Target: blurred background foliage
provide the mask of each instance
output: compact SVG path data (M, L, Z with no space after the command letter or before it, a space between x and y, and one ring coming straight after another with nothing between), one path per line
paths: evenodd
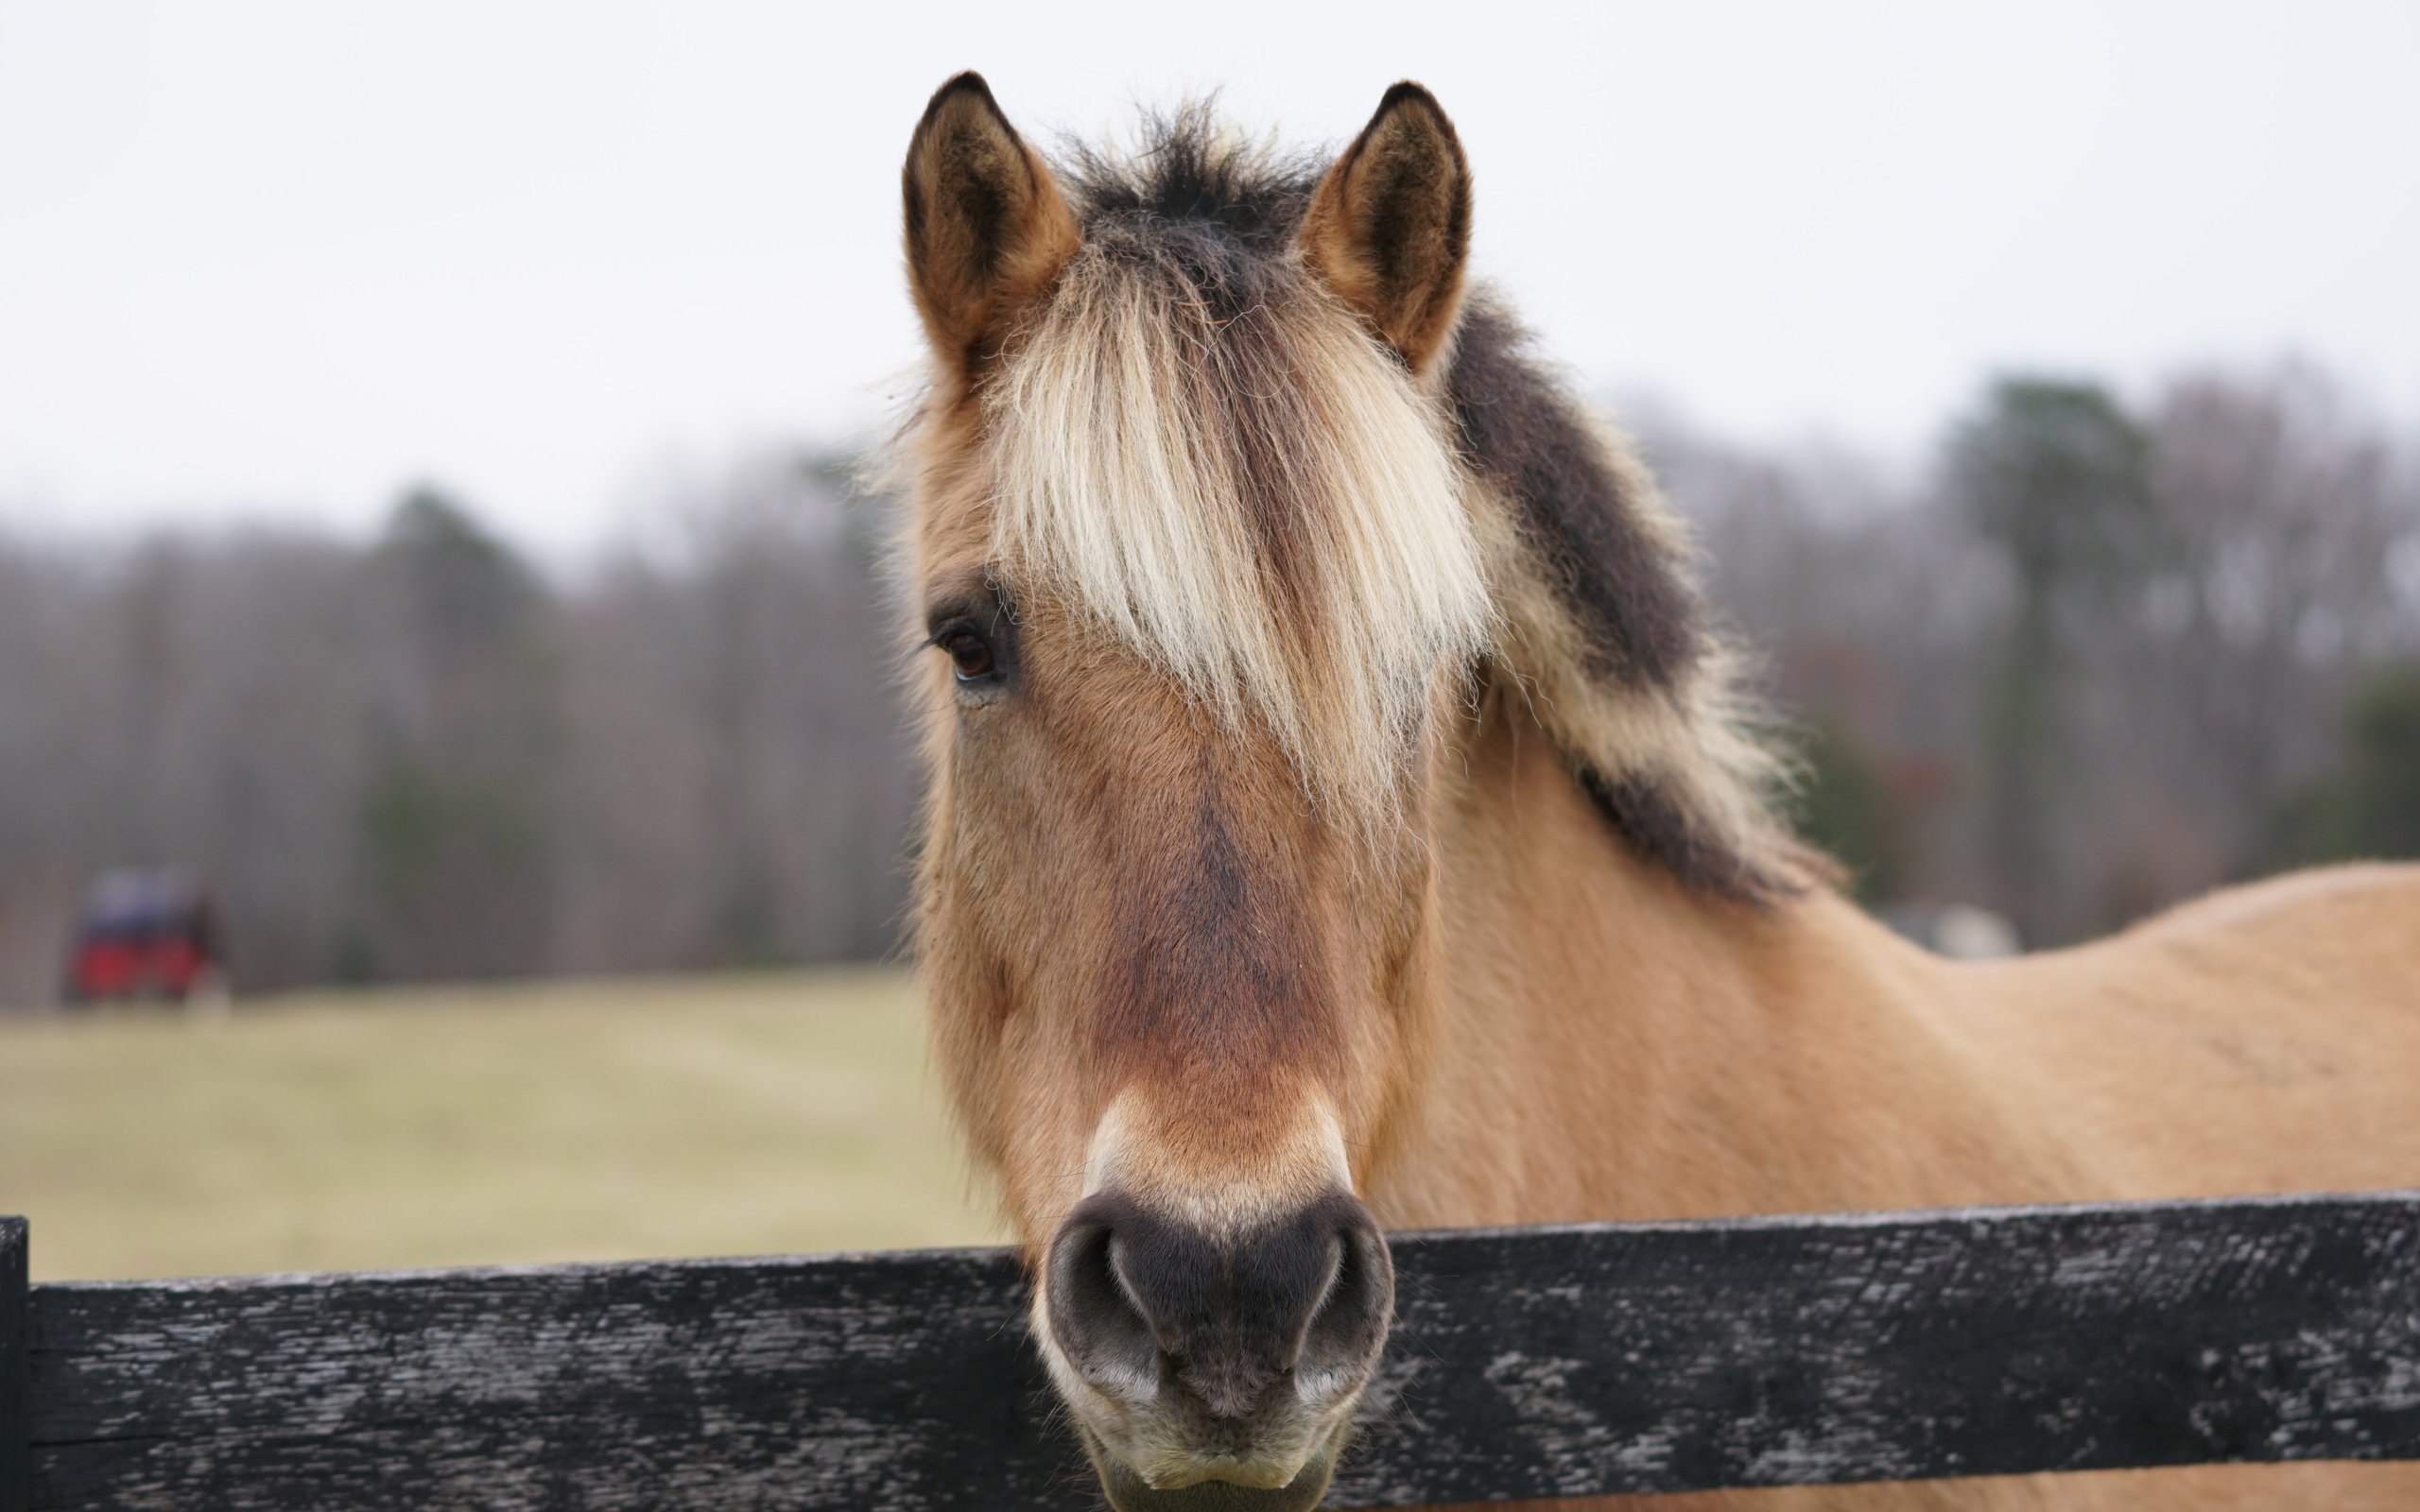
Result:
M915 774L894 679L907 641L880 581L890 504L850 491L845 457L770 452L667 491L646 528L578 567L541 567L483 524L477 504L432 485L408 490L372 541L289 529L166 530L98 545L0 539L0 1004L52 997L78 896L101 868L151 862L190 866L214 891L241 988L689 971L882 957L899 938ZM1710 590L1760 657L1806 772L1793 809L1806 832L1848 863L1858 897L1876 908L1975 903L2000 911L2036 946L2077 939L2218 884L2315 859L2420 854L2420 496L2412 449L2319 370L2282 363L2182 373L2137 403L2073 377L2008 377L1984 387L1924 467L1900 470L1825 447L1761 448L1723 440L1645 404L1630 420L1707 551Z
M878 506L852 504L829 465L782 455L735 468L664 508L655 541L628 543L577 572L545 574L483 525L474 505L433 487L411 490L372 542L288 531L165 532L99 549L0 541L0 1003L39 1002L55 993L73 915L88 878L113 865L182 864L213 890L240 988L673 971L881 957L893 944L904 895L902 850L914 782L892 685L900 644L873 567Z
M1838 452L1754 450L1652 420L1638 427L1673 496L1702 534L1715 594L1760 654L1782 713L1799 722L1801 828L1849 864L1860 900L1877 907L1979 903L2010 918L2028 945L2057 945L2108 930L2215 885L2312 861L2420 854L2420 456L2356 398L2308 363L2179 372L2138 402L2071 376L2011 376L1990 383L1945 429L1936 457L1905 476Z

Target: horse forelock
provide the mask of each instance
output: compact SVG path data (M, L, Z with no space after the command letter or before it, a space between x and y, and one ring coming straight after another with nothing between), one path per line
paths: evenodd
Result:
M1023 593L1053 596L1116 636L1222 718L1274 736L1320 803L1366 816L1388 809L1412 730L1442 666L1467 664L1491 643L1491 602L1439 406L1361 327L1314 285L1282 235L1286 179L1256 201L1241 190L1251 148L1234 145L1230 161L1189 138L1167 194L1094 175L1075 196L1086 211L1086 240L980 396L992 466L992 555ZM1195 214L1176 219L1155 206L1184 201Z

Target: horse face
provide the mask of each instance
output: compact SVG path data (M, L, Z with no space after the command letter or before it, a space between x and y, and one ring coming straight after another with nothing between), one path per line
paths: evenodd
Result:
M1316 1503L1385 1339L1393 1285L1386 1244L1358 1194L1418 1074L1435 903L1426 811L1441 735L1488 612L1474 553L1417 375L1449 335L1468 202L1458 146L1426 93L1399 86L1364 136L1310 191L1186 230L1095 184L1075 208L970 75L937 94L911 146L907 176L908 267L941 370L918 424L912 575L929 662L919 671L933 780L920 878L920 933L940 1061L964 1130L1035 1261L1034 1334L1117 1506L1308 1507ZM1373 248L1368 227L1412 244Z
M990 585L970 595L991 623L991 669L970 689L956 662L924 672L940 726L921 927L942 1060L972 1143L1001 1175L1011 1218L1037 1257L1035 1330L1058 1383L1129 1506L1206 1478L1280 1487L1325 1465L1383 1339L1392 1286L1385 1246L1358 1197L1355 1151L1369 1151L1405 1074L1429 900L1422 848L1407 841L1373 860L1307 805L1284 755L1266 742L1220 730L1155 670L1057 610L994 610Z

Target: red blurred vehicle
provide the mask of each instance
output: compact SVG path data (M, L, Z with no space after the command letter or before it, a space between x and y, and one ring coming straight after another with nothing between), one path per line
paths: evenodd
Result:
M80 914L69 958L65 993L69 1002L83 1004L121 1001L172 1001L194 1005L223 1003L229 990L219 934L207 894L191 875L174 868L131 868L107 872L93 885Z

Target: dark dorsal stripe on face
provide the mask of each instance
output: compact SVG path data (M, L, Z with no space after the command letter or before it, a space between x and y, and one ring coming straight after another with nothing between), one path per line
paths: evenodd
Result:
M1153 886L1141 887L1122 902L1115 964L1105 979L1092 1052L1104 1059L1099 1069L1113 1084L1138 1075L1193 1085L1212 1084L1247 1098L1273 1068L1318 1065L1337 1053L1337 993L1319 974L1325 959L1302 903L1302 874L1309 855L1255 854L1240 840L1227 797L1216 782L1205 782L1195 798L1192 833L1160 837L1169 855Z

